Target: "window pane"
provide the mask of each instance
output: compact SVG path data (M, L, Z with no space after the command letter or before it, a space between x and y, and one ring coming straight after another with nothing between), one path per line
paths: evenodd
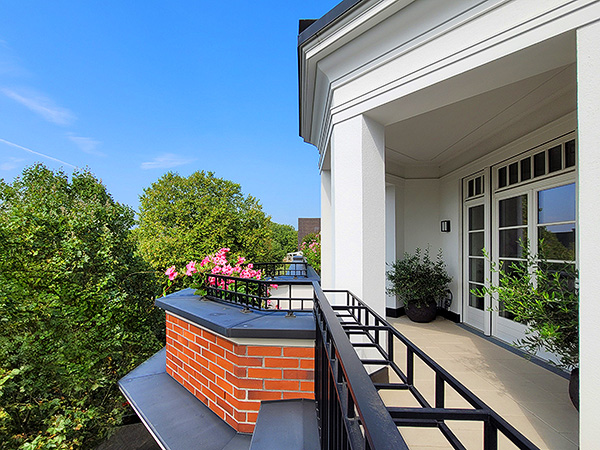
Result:
M520 162L521 166L521 181L525 181L530 179L531 177L531 160L530 158L526 158Z
M482 189L482 177L477 177L475 180L475 195L479 195L483 192Z
M507 167L503 167L498 170L498 188L506 187L507 183Z
M524 275L527 270L527 266L525 260L500 260L499 263L500 269L505 273L510 276L515 276L520 277L524 276Z
M510 185L518 183L518 171L519 173L518 166L518 162L516 162L509 165L509 183Z
M513 197L505 200L501 200L499 203L500 227L518 226L527 224L527 195L520 195L522 196Z
M469 234L469 256L483 256L484 240L484 232L475 232Z
M549 164L549 173L561 170L562 168L562 147L563 146L559 145L548 150Z
M484 310L484 298L476 295L472 292L471 291L475 289L479 289L482 287L475 284L470 283L469 286L469 306L473 307L480 310Z
M499 316L503 317L510 320L514 320L515 316L515 315L505 310L503 302L500 301L499 304Z
M545 263L539 266L541 270L548 274L548 278L549 286L544 286L544 288L552 291L553 289L560 288L571 292L575 292L577 281L577 271L575 265L570 263ZM558 284L554 276L558 273Z
M547 226L542 226L538 227L538 239L540 247L540 252L546 259L571 261L575 261L575 223L571 224L566 224Z
M535 155L534 156L534 176L536 177L544 175L546 173L545 162L545 152L542 152Z
M538 191L538 223L541 224L557 222L575 221L576 208L575 201L575 183L545 190Z
M484 264L485 260L476 258L469 258L469 281L472 281L480 283L484 283Z
M483 204L478 206L469 208L469 231L476 230L484 230L484 208Z
M522 244L526 244L527 232L526 228L516 228L518 229L500 230L499 235L499 256L504 257L508 257L519 258L523 255Z
M469 198L473 196L474 196L474 180L469 180L468 183L468 196Z
M575 145L575 140L571 140L565 143L565 167L570 167L575 166L576 162Z

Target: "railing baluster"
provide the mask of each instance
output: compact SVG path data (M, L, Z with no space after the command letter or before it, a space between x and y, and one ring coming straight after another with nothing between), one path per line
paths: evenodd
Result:
M445 384L443 379L440 373L436 371L435 384L435 408L444 408L445 400L445 394L444 390Z
M412 385L414 384L414 354L413 349L409 347L408 349L407 347L407 371L406 375L407 379L407 384Z
M484 450L498 450L498 440L497 429L489 420L484 422Z

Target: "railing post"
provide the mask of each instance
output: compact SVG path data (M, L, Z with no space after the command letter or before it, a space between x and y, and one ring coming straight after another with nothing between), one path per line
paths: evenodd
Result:
M444 408L445 398L445 384L444 380L439 372L436 372L435 387L435 408Z
M497 429L488 419L484 423L484 450L498 450L498 442Z
M414 383L414 353L411 347L407 348L407 384L409 385L413 385Z

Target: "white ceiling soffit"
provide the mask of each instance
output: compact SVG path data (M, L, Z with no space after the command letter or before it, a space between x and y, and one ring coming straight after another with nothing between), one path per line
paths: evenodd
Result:
M576 73L575 64L570 64L440 107L387 126L386 131L386 151L388 161L403 166L421 166L440 167L446 164L445 172L471 161L553 121L576 109ZM461 161L453 165L452 160Z

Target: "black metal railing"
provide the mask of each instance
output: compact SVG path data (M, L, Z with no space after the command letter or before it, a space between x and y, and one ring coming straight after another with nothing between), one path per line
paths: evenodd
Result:
M395 424L340 323L336 314L317 282L313 283L315 299L314 308L317 328L316 332L315 367L315 393L322 449L369 449L373 450L408 449Z
M329 368L319 360L319 345L326 348L332 339L330 330L324 334L323 342L317 344L317 365L318 379L316 393L325 405L324 415L320 418L322 432L329 434L329 412L330 394L323 387L325 377L332 373L338 386L343 383L338 389L354 392L372 388L377 390L408 391L418 403L419 407L381 406L381 402L373 402L372 407L378 410L371 415L387 413L386 424L390 421L402 432L402 427L436 427L455 450L466 448L446 421L464 421L479 422L483 424L483 450L494 450L498 449L498 437L501 432L516 448L533 450L538 448L396 329L348 290L325 290L322 297L316 297L315 309L327 309L328 302L324 295L342 297L335 306L330 307L335 314L334 319L320 311L316 312L318 329L333 330L332 320L339 326L334 342L334 350L328 350ZM433 372L433 389L426 389L434 394L429 400L415 385L415 364L417 360ZM339 366L348 367L345 359L350 349L355 349L363 355L350 357L353 362L359 359L364 373L358 385L353 385L358 379L344 375L343 380L339 378ZM369 443L368 448L375 449L406 448L396 440L377 444L371 443L372 435L380 433L369 429L371 423L362 423L363 438ZM339 408L346 422L352 423L348 405L345 395L338 394ZM447 407L447 390L453 390L467 407ZM366 383L364 365L380 371L373 377L380 380L374 383ZM343 336L347 338L343 354L340 350L342 339L338 330L343 329ZM331 437L322 437L322 441L330 442ZM402 362L396 359L397 354L401 355ZM346 448L365 448L350 446ZM354 366L353 371L360 371ZM323 446L321 448L338 448Z
M205 279L206 293L205 297L211 300L229 302L243 306L245 310L278 310L286 312L291 315L295 312L307 311L313 311L313 299L312 284L310 280L300 278L274 277L259 280L250 278L242 278L217 274L207 274Z
M252 267L256 270L261 270L263 278L280 278L284 277L297 278L308 278L308 266L306 262L302 261L294 261L292 262L274 262L254 263Z
M358 449L381 450L409 448L402 435L402 427L422 427L437 428L453 449L466 449L456 433L454 422L468 421L482 423L482 449L497 450L499 433L520 449L533 450L538 448L385 320L348 290L322 290L318 281L307 279L246 279L216 274L208 274L213 283L207 287L207 297L212 300L232 302L243 306L247 310L253 309L262 310L277 309L291 314L301 311L314 311L316 326L315 365L315 392L322 449ZM392 406L384 404L379 391L407 391L419 407ZM431 371L432 389L421 390L417 385L428 378L414 375L417 363ZM463 405L449 407L448 394L451 390L456 394L452 398L462 398ZM423 391L434 393L431 399ZM333 307L329 299L335 299Z

